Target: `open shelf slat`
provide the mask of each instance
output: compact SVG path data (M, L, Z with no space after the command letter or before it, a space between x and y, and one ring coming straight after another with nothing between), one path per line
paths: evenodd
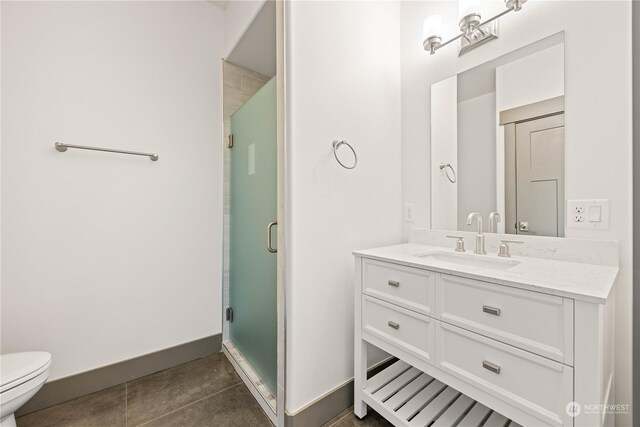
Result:
M396 426L417 427L448 427L452 426L465 427L522 427L500 414L475 401L469 397L448 386L402 361L398 361L373 377L367 380L367 385L363 392L365 402Z

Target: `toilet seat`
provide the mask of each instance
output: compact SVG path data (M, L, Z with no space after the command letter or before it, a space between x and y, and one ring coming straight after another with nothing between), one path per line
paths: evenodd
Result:
M51 366L51 355L46 352L24 352L22 353L16 353L0 355L0 393L4 393L9 390L27 382L45 372Z

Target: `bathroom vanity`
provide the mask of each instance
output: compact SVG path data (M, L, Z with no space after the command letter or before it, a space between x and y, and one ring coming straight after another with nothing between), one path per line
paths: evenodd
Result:
M524 237L516 256L497 257L499 240L510 236L487 235L487 255L456 252L443 232L425 231L422 241L355 252L355 414L363 418L369 405L395 425L452 425L466 417L465 421L486 419L490 415L496 426L510 418L512 425L535 426L600 426L613 424L613 416L598 406L614 402L614 286L617 274L617 245L613 242L593 242L570 239L537 239ZM367 351L370 344L401 360L367 380ZM463 233L468 245L473 241L473 233Z

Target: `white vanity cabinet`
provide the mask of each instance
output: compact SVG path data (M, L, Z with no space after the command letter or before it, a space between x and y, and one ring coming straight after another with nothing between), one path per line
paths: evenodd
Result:
M464 418L464 426L492 415L484 425L503 425L507 418L516 426L592 426L613 425L613 416L607 415L597 406L613 402L613 291L605 301L592 301L545 291L544 287L530 288L491 282L491 277L470 278L468 272L458 273L455 269L420 265L408 265L402 260L375 258L356 252L355 285L355 413L360 417L365 416L368 404L395 425L419 426L456 424ZM401 360L367 381L367 345L374 345Z

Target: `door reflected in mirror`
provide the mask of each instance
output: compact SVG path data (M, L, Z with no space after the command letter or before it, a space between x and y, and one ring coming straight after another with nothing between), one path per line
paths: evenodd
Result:
M564 237L565 200L564 195L564 33L559 33L431 85L431 228L473 231L467 224L467 215L472 212L479 212L484 219L484 231L511 234Z

